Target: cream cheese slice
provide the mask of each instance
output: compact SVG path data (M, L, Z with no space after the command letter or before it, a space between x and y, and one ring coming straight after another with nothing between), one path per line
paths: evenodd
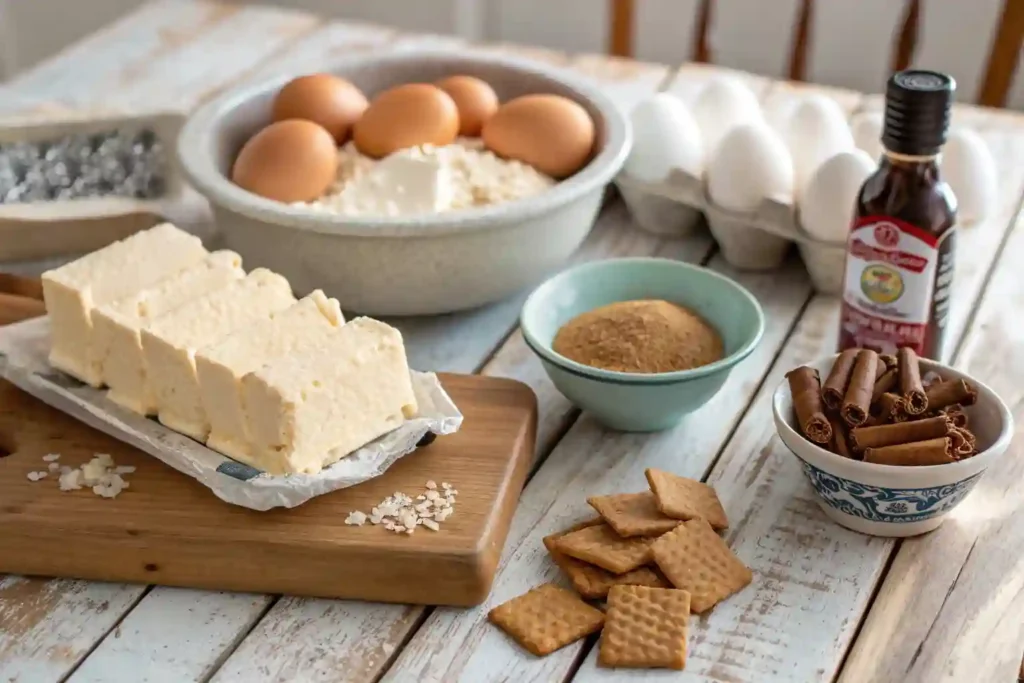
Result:
M295 303L289 284L284 278L266 269L259 268L226 287L187 303L154 320L141 334L148 381L156 401L158 419L167 426L200 441L205 441L210 429L209 421L202 404L195 366L195 354L201 348L216 343L235 331L269 317Z
M329 464L401 425L406 418L416 414L417 407L402 337L398 330L376 320L361 317L351 321L314 344L304 353L282 358L246 375L242 381L247 424L252 441L252 465L270 473L316 473Z
M155 319L188 302L218 290L244 277L240 256L234 252L225 250L212 253L201 262L164 279L155 285L130 296L102 306L95 310L92 317L94 329L91 353L94 361L100 365L102 381L109 387L108 397L120 405L143 415L155 414L157 407L155 397L148 385L140 333Z
M196 352L195 363L203 406L210 421L211 429L207 442L208 446L235 459L252 464L250 440L245 419L241 382L245 375L279 358L301 355L321 344L325 338L343 325L344 320L337 300L326 297L322 291L316 290L290 307L233 333L221 341Z
M208 253L198 238L168 223L163 223L105 247L61 267L44 273L42 277L44 297L52 328L52 339L49 360L52 366L94 386L102 386L102 369L91 350L93 335L92 313L95 308L131 295L149 287L169 276L201 261Z

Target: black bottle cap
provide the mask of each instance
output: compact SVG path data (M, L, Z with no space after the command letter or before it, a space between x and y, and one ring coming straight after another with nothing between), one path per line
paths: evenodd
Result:
M895 73L888 81L887 88L882 142L886 149L894 153L916 156L929 156L937 154L945 142L950 120L951 108L956 85L952 76L936 72L923 70L906 70Z

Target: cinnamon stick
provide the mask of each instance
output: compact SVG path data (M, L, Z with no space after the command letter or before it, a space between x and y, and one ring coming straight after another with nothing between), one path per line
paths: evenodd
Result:
M832 438L832 429L823 411L821 396L820 376L817 370L806 366L802 366L791 371L786 375L789 385L799 428L807 439L813 442L823 445L829 444Z
M855 455L853 450L849 446L846 428L842 421L834 415L830 414L828 418L833 433L833 437L830 448L833 452L843 457L855 459Z
M886 392L881 396L876 404L877 416L881 424L894 422L897 415L901 413L903 408L903 399L898 395L890 392Z
M892 354L879 354L879 361L885 366L886 370L893 369L897 367L898 363L897 357Z
M890 369L886 369L881 376L879 376L875 383L872 396L872 402L878 401L884 393L891 391L895 387L898 377L898 371L894 368Z
M933 439L949 435L953 427L944 416L940 416L928 419L899 423L851 429L850 438L855 450L861 451L871 448L877 448Z
M878 464L908 466L925 466L951 463L955 461L951 448L951 440L948 436L924 441L913 442L877 448L869 448L864 451L864 461Z
M959 404L954 404L954 405L946 407L939 411L939 413L945 415L952 423L956 428L966 429L969 425L969 419L967 415Z
M919 360L915 351L908 347L903 347L898 350L897 359L899 373L900 391L905 401L904 410L910 416L922 415L928 409L928 398L924 390L921 378Z
M841 415L845 422L852 427L863 425L868 417L875 380L878 357L877 353L872 350L863 349L858 352L844 399Z
M965 433L961 430L953 428L948 435L951 440L951 447L954 457L958 459L962 459L971 455L974 451L974 447L968 440Z
M969 383L961 379L956 379L935 384L928 388L926 393L928 406L934 410L939 410L956 403L962 406L973 405L977 399L977 393Z
M840 410L859 349L854 348L846 350L839 354L831 369L822 389L822 398L826 407L832 410Z

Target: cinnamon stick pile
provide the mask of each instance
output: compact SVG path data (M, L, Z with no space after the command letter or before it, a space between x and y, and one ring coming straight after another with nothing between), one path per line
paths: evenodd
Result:
M823 385L817 370L803 365L787 374L799 429L808 440L844 457L880 464L909 466L951 463L977 454L976 438L970 430L964 407L976 403L977 393L969 383L960 379L945 380L937 376L927 383L922 379L918 357L912 349L902 347L894 357L866 349L849 349L839 355Z

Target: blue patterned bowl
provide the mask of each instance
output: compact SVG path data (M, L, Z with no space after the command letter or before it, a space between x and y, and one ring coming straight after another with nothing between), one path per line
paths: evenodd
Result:
M978 390L978 402L965 410L969 417L969 428L977 436L979 453L965 460L943 465L911 467L872 464L841 457L806 440L797 430L788 383L784 380L775 391L773 399L774 422L781 440L801 462L804 471L817 494L820 507L833 520L847 528L873 536L904 537L925 533L938 527L948 513L968 495L988 467L1007 451L1014 430L1012 415L1003 401L987 386L949 366L921 360L922 375L929 371L936 372L946 379L965 379ZM825 378L835 360L833 356L810 364Z

